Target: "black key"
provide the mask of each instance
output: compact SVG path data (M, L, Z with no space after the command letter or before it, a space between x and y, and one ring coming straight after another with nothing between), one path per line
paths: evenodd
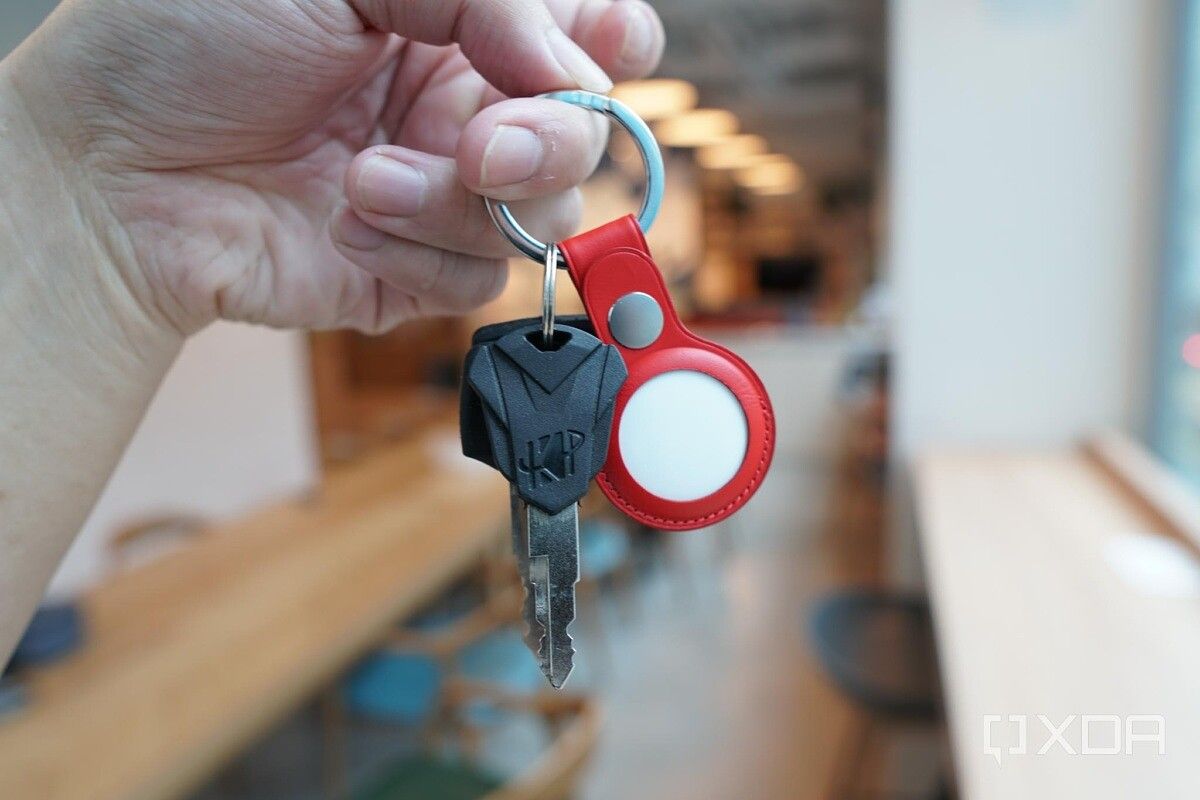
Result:
M487 326L476 333L464 369L460 417L464 454L497 468L512 485L513 543L526 590L525 617L529 627L526 640L551 684L560 688L571 670L574 652L567 629L575 615L575 584L578 580L578 503L606 459L615 398L627 374L617 348L603 343L583 327L587 318L559 318L551 347L544 347L540 318Z

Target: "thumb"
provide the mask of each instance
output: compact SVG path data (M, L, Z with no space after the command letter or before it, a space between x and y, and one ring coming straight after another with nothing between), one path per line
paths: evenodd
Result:
M524 96L553 90L578 88L603 93L612 88L612 82L604 72L557 24L542 0L349 0L370 26L414 40L435 45L458 43L473 67L492 85L509 96Z

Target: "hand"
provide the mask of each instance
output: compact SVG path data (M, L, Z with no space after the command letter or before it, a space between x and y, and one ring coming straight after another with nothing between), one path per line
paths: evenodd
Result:
M505 98L565 88L606 91L610 80L643 76L655 67L664 44L661 24L643 0L280 0L69 0L0 72L78 199L82 217L109 255L114 273L143 311L176 334L193 332L218 317L277 326L341 327L381 332L414 315L464 311L493 297L503 285L510 245L493 230L478 194L513 201L529 228L560 239L578 224L577 188L599 160L607 128L597 114L550 101Z

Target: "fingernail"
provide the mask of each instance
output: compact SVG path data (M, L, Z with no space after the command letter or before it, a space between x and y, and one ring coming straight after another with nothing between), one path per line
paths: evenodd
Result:
M365 251L375 250L381 247L386 241L388 237L385 233L369 225L352 213L342 212L335 219L334 238L338 241L353 249Z
M520 126L498 125L486 146L482 162L480 183L484 187L504 186L522 182L532 177L537 171L542 161L544 153L542 141L532 130Z
M619 57L623 64L639 66L644 64L651 59L655 45L656 35L656 27L652 19L650 10L640 3L635 2L630 4L633 8L634 12L626 27Z
M399 217L411 217L419 214L424 205L427 186L426 176L412 166L383 155L375 155L366 160L360 170L357 182L359 201L363 210L383 215Z
M612 82L600 67L574 42L560 28L550 28L546 35L547 42L552 54L562 68L580 88L597 93L606 93L613 87Z

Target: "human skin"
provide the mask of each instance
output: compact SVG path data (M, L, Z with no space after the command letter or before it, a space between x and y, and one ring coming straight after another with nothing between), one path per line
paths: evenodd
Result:
M494 297L504 285L510 245L491 227L479 195L511 201L532 229L555 240L573 231L580 211L577 185L596 167L608 130L597 114L528 96L565 87L607 91L611 82L650 73L661 55L664 32L643 0L446 0L67 0L35 34L0 64L0 634L0 663L6 661L54 570L85 519L184 339L219 318L283 327L385 330L416 316L467 311Z

